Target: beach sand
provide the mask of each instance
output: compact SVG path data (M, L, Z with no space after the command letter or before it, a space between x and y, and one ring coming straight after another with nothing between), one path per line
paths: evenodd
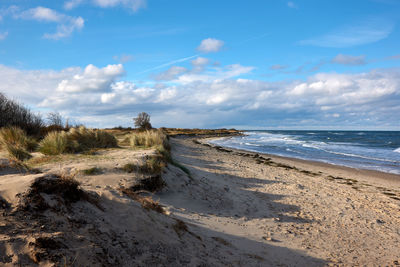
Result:
M173 139L173 156L191 171L195 186L188 188L188 192L169 192L161 196L161 202L170 205L173 214L204 228L224 234L223 238L229 241L232 245L256 254L265 259L272 260L274 264L310 266L314 259L319 259L325 264L352 266L356 265L383 266L400 264L400 176L372 171L360 170L320 163L259 154L218 147L208 147L206 138L199 140L203 145L192 139ZM248 247L243 240L253 240L256 247Z
M360 170L312 162L284 158L210 146L205 139L179 137L170 139L172 146L172 157L190 171L189 175L180 168L171 164L161 173L166 185L161 191L148 195L164 207L165 214L142 208L140 204L120 191L121 187L128 188L142 177L137 173L126 173L120 169L127 163L139 163L154 154L154 150L108 149L99 151L94 155L66 155L57 160L43 163L38 167L43 173L27 173L11 167L3 167L6 161L2 159L0 171L0 266L57 266L61 265L74 266L328 266L388 266L399 265L400 258L400 176ZM48 207L43 210L20 208L33 181L53 174L72 174L81 184L81 188L90 195L97 196L98 203L86 199L67 205L57 195L41 193ZM100 173L83 176L81 171L92 167L100 167Z

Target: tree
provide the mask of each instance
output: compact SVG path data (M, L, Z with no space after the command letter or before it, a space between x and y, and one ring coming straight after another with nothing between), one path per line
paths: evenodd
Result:
M136 127L143 130L148 130L152 128L152 126L150 122L150 115L145 112L140 112L137 117L133 119L135 127Z
M63 119L60 113L56 112L51 112L47 114L48 125L53 126L63 127Z

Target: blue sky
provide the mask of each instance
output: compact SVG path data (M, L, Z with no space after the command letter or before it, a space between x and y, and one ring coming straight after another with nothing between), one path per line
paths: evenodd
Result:
M185 127L230 127L260 129L367 129L400 130L400 121L397 115L400 111L400 0L320 1L285 1L281 0L259 1L90 0L43 1L3 0L0 5L0 91L43 114L54 110L71 119L93 127L132 126L132 119L138 112L145 111L149 113L155 126Z

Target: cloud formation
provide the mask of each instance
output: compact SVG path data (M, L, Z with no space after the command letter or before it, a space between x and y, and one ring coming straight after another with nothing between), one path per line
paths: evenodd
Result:
M14 18L19 19L29 20L33 20L41 22L50 22L57 23L57 29L55 33L45 33L42 37L49 39L54 39L56 40L70 36L73 32L77 30L81 30L84 26L84 19L81 17L72 17L58 12L49 8L38 6L40 7L33 8L20 12L14 12Z
M178 75L179 75L188 71L186 68L178 66L172 66L167 70L156 75L155 76L155 80L160 81L168 81L176 79Z
M224 42L223 41L212 38L209 38L202 40L200 44L197 49L199 51L205 53L217 52L220 51L224 44Z
M253 68L235 64L195 74L189 70L177 75L172 83L143 85L121 80L124 71L122 65L111 65L101 68L89 64L84 70L80 68L70 68L59 71L24 71L0 65L0 82L3 86L3 92L12 97L18 97L24 102L36 107L56 109L71 117L93 126L113 126L131 121L131 117L138 112L145 111L150 113L155 124L159 126L194 127L218 127L238 125L264 127L280 125L306 127L313 123L320 125L341 126L366 125L400 127L392 115L400 112L400 69L381 69L355 74L320 73L309 77L305 80L271 82L258 80L242 79L242 75L248 73Z
M103 68L99 68L91 64L84 69L82 73L76 74L72 78L62 80L57 87L57 91L62 92L70 93L91 92L98 92L107 91L115 80L125 74L122 64L114 65L109 65Z
M338 54L335 58L332 59L332 63L347 65L363 65L367 64L366 60L364 55L357 56L353 56L349 55Z
M88 2L98 7L105 8L110 8L120 6L128 9L135 12L142 8L146 7L146 0L92 0L88 1L82 0L69 0L64 3L64 8L68 10L75 8L85 2Z
M308 45L324 47L339 48L349 47L367 44L376 42L386 38L389 36L393 29L393 23L389 22L385 20L377 19L370 19L370 20L355 24L351 26L347 26L333 31L329 33L313 38L300 41L299 44L304 45Z

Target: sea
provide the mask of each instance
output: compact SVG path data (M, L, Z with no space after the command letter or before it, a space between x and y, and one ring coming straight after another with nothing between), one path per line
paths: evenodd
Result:
M211 143L226 147L293 158L316 161L355 168L373 170L396 174L400 174L400 131L316 131L273 130L269 131L244 131L245 135L212 140Z

